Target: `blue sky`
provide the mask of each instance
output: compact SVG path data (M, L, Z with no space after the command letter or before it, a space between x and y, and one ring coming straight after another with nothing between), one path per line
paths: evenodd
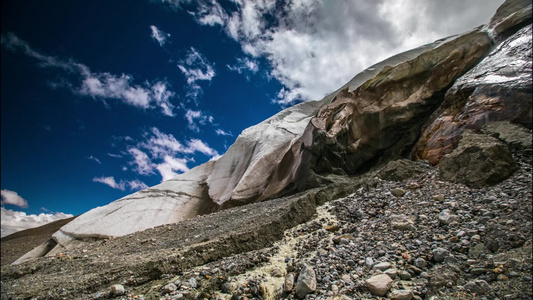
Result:
M487 22L502 1L391 1L252 1L244 0L222 1L152 1L148 0L128 1L25 1L5 0L1 8L1 159L2 227L27 228L56 218L79 214L160 182L223 154L241 131L300 101L318 99L331 92L368 66L397 53L452 34L460 33Z

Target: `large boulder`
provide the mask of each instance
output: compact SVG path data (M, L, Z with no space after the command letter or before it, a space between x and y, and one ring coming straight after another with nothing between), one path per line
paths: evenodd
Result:
M444 156L441 161L440 168L440 175L442 179L454 182L462 183L475 188L479 188L496 184L511 176L517 167L507 146L495 138L482 134L476 134L467 130L463 135L458 147L451 153Z

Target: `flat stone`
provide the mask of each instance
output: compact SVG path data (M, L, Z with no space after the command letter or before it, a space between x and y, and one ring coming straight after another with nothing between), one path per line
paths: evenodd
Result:
M384 271L390 268L391 266L392 265L388 262L381 262L373 266L374 269L378 269L379 270Z
M412 299L414 295L412 291L410 290L405 290L401 289L403 290L393 290L389 295L389 299L394 300L410 300Z

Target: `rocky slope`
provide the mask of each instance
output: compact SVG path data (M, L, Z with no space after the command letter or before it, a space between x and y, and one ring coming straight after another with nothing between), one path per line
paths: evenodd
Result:
M160 225L174 223L193 217L244 204L255 203L327 184L326 174L352 175L363 173L373 166L386 163L391 160L411 156L438 164L443 155L453 151L464 129L478 129L490 122L508 120L531 128L531 2L514 0L505 2L488 24L463 34L446 38L392 57L363 71L337 91L319 101L309 101L293 106L242 132L235 142L221 158L209 162L166 182L89 211L63 227L53 235L53 239L22 258L17 263L47 254L52 255L94 240L111 236L122 236Z
M374 299L384 296L394 299L428 299L433 296L446 299L527 299L532 297L532 181L531 148L513 150L513 156L518 168L511 177L492 187L480 189L441 180L438 167L407 160L393 161L383 167L354 178L329 178L339 183L284 198L239 207L121 237L88 243L82 247L22 264L2 267L2 299L100 299L104 298L133 299Z
M47 241L17 260L15 265L2 267L2 298L75 298L86 299L106 297L139 298L263 298L361 298L387 295L393 299L427 298L438 294L450 298L493 297L514 299L531 297L531 202L532 52L531 2L512 0L505 2L487 25L397 55L365 70L335 92L321 100L300 103L244 131L222 157L195 168L171 180L94 209L62 227Z

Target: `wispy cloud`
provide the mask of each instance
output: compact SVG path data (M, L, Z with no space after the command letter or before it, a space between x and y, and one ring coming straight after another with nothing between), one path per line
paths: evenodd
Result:
M117 182L113 176L109 176L111 177L97 177L93 178L93 182L97 182L102 183L111 187L111 188L118 189L124 191L128 186L130 190L140 190L148 188L146 184L139 180L135 180L129 181L121 180Z
M190 156L197 153L201 153L211 158L219 157L219 153L205 142L199 139L191 139L181 142L172 135L162 132L158 128L154 127L144 133L144 140L128 147L127 151L132 160L129 162L134 172L140 175L151 175L157 172L161 175L163 181L167 180L189 170L188 163L195 160Z
M79 95L83 95L102 100L107 105L106 100L117 100L125 104L144 109L150 109L159 108L164 115L170 116L174 116L173 110L175 107L169 100L175 95L171 90L170 85L167 81L161 80L150 83L146 81L141 84L135 84L133 76L125 74L115 75L107 72L97 73L92 72L88 66L70 59L62 59L44 54L31 48L28 43L19 38L13 33L1 34L1 43L8 49L14 51L21 51L28 56L35 59L39 62L39 66L46 68L58 68L64 71L69 75L74 75L78 78L76 82L72 82L64 78L61 79L61 84L51 84L51 88L66 88Z
M185 116L184 116L188 123L188 127L193 131L198 132L200 131L200 125L206 125L209 121L209 123L213 123L214 118L211 116L201 111L191 110L192 109L187 109Z
M97 158L91 155L92 156L90 156L86 158L94 161L99 164L102 164L100 160Z
M215 131L217 135L222 136L233 136L233 135L231 132L227 132L219 128L220 129L216 129Z
M17 193L13 191L5 189L1 190L1 203L2 205L9 204L17 206L24 208L28 208L28 202Z
M205 81L210 82L216 74L213 65L199 52L192 46L187 53L186 57L179 62L178 67L185 77L188 85L187 97L196 102L198 97L203 91L198 81Z
M151 35L153 39L157 41L162 48L167 41L167 40L171 35L168 33L166 33L157 28L155 25L151 25L150 27L151 31Z
M254 74L258 72L259 70L259 66L256 60L248 58L249 57L245 57L243 58L237 58L237 60L236 64L232 65L227 65L227 68L232 71L238 72L240 74L244 74L248 81L250 77L249 74Z
M25 212L17 211L12 210L1 207L1 236L3 237L13 233L19 231L44 225L48 223L62 219L73 217L73 214L66 214L61 212L51 213L40 213L39 215L33 214L26 214Z

